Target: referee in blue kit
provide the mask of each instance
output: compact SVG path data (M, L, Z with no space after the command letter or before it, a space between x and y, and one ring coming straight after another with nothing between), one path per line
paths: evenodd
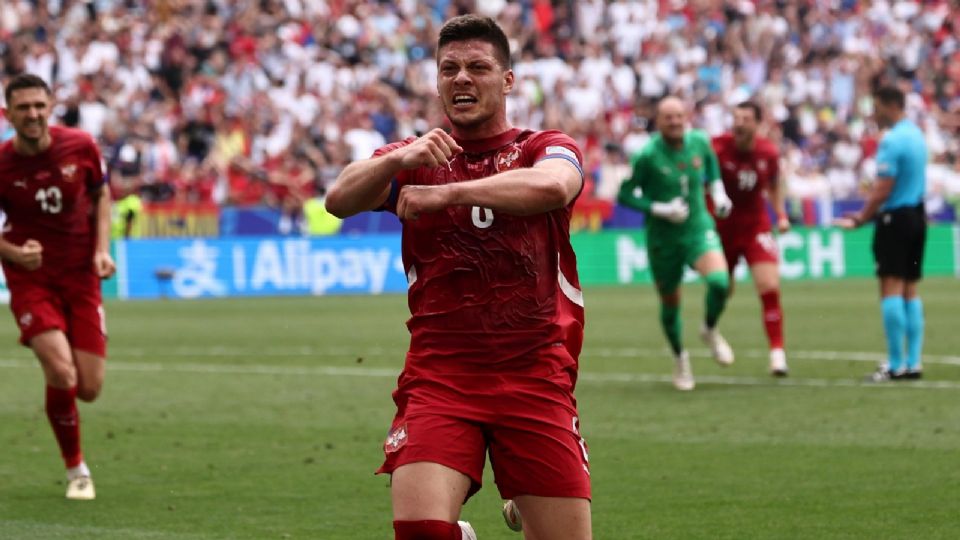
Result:
M921 353L924 331L923 307L916 288L921 277L927 226L924 205L927 153L924 135L917 125L905 116L905 93L893 86L883 86L874 92L875 118L880 127L887 130L880 142L877 158L878 177L862 210L837 220L836 225L851 229L873 220L875 225L872 248L880 283L882 319L887 341L888 360L869 379L878 382L890 380L918 379L922 377Z

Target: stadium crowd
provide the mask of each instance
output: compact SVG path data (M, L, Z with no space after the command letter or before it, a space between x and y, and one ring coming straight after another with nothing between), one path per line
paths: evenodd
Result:
M0 40L3 79L25 70L40 75L56 90L58 122L83 128L100 140L117 195L139 190L145 199L244 205L265 204L294 208L331 181L350 160L367 157L384 142L420 133L446 122L435 98L435 35L445 18L475 11L495 17L511 36L517 85L507 108L515 125L536 129L557 128L575 137L583 148L590 179L588 197L613 201L620 181L628 175L627 157L648 139L656 100L669 92L695 103L694 124L714 136L729 127L732 106L751 97L764 105L764 134L780 144L790 199L854 199L873 174L879 133L872 119L871 87L878 79L897 82L908 94L908 114L924 129L931 152L930 191L934 206L960 196L960 13L944 1L830 1L536 0L452 0L383 2L346 0L52 0L9 0L0 9ZM0 118L0 132L11 132Z

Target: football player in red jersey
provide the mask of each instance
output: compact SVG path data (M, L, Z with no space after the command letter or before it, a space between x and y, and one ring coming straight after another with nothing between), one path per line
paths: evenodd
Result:
M379 472L391 474L395 538L402 540L471 538L468 524L457 524L464 501L480 487L487 450L501 496L523 515L523 529L528 538L584 540L591 537L589 467L574 396L585 315L574 255L568 236L573 203L583 187L582 154L572 138L558 131L533 131L514 128L507 119L505 105L514 83L507 37L490 18L467 15L449 20L440 31L437 51L439 96L453 131L437 130L380 148L372 158L349 164L327 194L326 207L339 218L374 209L395 212L403 222L402 253L408 284L410 346L394 397L398 410L383 448L386 459Z
M783 333L783 314L780 301L779 268L779 252L764 201L764 194L770 200L777 217L777 230L782 233L790 229L790 225L785 209L784 190L779 181L779 152L772 142L756 134L762 114L757 103L747 101L739 104L733 111L733 131L713 139L712 143L719 160L722 178L727 192L733 203L733 211L725 220L717 220L717 230L721 238L730 271L733 272L741 256L747 260L762 307L763 321L769 344L769 370L773 376L784 377L788 372Z
M110 195L104 181L99 150L89 134L82 131L47 125L52 105L51 90L41 78L24 73L13 78L5 88L5 116L16 132L13 138L0 146L0 208L7 216L0 240L0 255L11 296L10 306L20 330L20 342L33 350L43 369L46 385L45 409L67 469L68 486L66 496L72 499L93 499L96 493L80 447L80 421L75 400L94 401L100 393L105 371L106 333L99 281L112 275L116 267L109 252L110 226Z

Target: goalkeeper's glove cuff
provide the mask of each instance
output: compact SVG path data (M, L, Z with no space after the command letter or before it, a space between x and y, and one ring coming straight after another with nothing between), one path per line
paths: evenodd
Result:
M717 180L710 183L710 195L713 202L716 215L721 218L727 217L732 210L733 204L726 192L722 181Z

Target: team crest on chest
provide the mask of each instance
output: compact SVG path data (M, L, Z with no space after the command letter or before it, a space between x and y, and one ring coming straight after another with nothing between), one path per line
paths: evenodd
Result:
M767 164L765 160L758 160L757 165L757 170L761 172L765 172L767 167Z
M75 176L77 172L78 168L77 164L73 163L69 163L60 167L61 174L65 182L71 182L75 180Z
M511 146L499 152L495 159L495 169L499 172L516 168L519 166L518 161L520 157L520 149L515 145L511 145Z
M692 166L695 168L699 168L701 167L703 163L700 157L698 156L694 156L691 162Z

